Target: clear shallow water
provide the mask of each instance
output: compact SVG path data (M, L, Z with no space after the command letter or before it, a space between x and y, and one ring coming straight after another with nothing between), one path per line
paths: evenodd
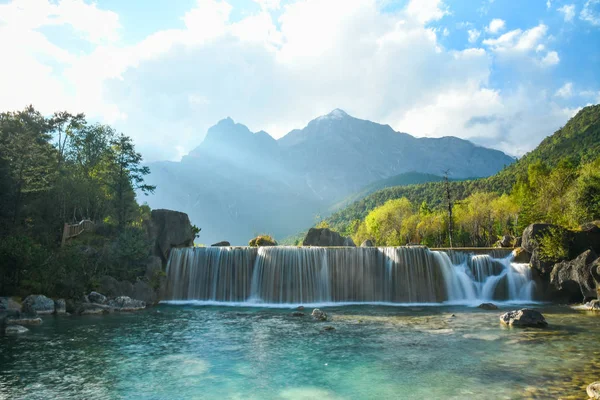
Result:
M42 326L32 327L29 333L16 337L0 336L0 399L226 399L318 399L529 398L585 398L585 385L600 378L600 315L563 307L537 305L551 325L547 330L509 329L499 325L498 316L513 306L496 311L487 311L461 306L414 306L406 307L364 306L327 307L333 321L322 323L312 322L307 308L305 317L293 317L290 309L268 309L256 307L237 307L162 305L140 313L79 317L46 317ZM335 331L322 331L326 325L336 327Z

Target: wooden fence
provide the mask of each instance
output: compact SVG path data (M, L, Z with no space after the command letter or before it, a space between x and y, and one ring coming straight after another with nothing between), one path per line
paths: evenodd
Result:
M65 246L64 245L68 239L75 237L79 235L84 232L89 232L94 230L95 226L94 222L86 219L76 224L71 224L65 223L64 226L62 239L61 246Z

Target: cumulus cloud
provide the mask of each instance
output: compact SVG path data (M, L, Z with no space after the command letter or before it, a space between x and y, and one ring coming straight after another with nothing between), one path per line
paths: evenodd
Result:
M501 19L493 19L489 24L487 28L486 27L486 31L492 34L496 34L500 32L505 29L505 21Z
M564 17L565 22L572 22L575 16L575 5L573 4L569 4L561 7L557 9L559 12L563 13Z
M482 46L458 50L445 48L438 39L446 30L429 25L451 12L440 0L412 0L402 9L392 13L381 12L378 0L299 0L282 7L278 1L259 1L260 10L232 21L232 5L224 0L198 0L193 8L182 16L183 28L158 31L131 45L123 45L119 40L119 24L111 12L77 0L62 1L58 4L36 0L45 7L29 7L17 24L0 23L0 39L9 45L12 63L0 63L0 87L9 87L11 96L0 96L0 109L17 109L31 102L46 112L67 108L109 122L133 138L147 160L176 159L200 143L207 129L227 115L257 131L263 129L277 138L312 119L339 107L357 117L390 124L394 129L420 136L454 135L497 147L516 155L529 150L543 137L564 123L573 110L561 108L554 104L554 96L543 95L533 87L524 87L514 91L501 90L490 85L490 76L495 58L506 55L528 58L540 67L559 63L558 53L547 50L548 28L542 24L524 31L519 29L483 41ZM61 9L63 23L94 45L89 53L73 54L54 44L35 29L50 23ZM78 25L67 11L70 3L82 8L107 24L103 29ZM27 0L19 0L0 9L0 17L9 20L7 10L16 15L14 5ZM469 42L476 43L481 32L471 28ZM269 11L279 6L277 22Z

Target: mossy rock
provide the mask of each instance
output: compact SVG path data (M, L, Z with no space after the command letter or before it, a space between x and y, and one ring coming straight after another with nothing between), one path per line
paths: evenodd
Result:
M249 241L249 246L253 247L268 246L275 246L278 244L277 243L274 239L274 238L269 235L260 235L256 237Z

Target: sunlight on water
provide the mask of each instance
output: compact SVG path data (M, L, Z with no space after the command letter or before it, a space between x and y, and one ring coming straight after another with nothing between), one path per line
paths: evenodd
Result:
M44 317L44 323L19 336L0 336L0 399L186 399L191 398L214 399L410 399L437 398L454 399L477 398L585 398L585 386L600 377L600 366L596 361L600 355L600 315L544 304L541 309L551 326L545 330L509 329L500 325L498 316L512 307L495 311L459 306L425 306L412 304L401 307L367 306L336 306L324 308L331 318L323 323L313 321L308 308L304 317L292 316L290 309L265 308L164 305L139 313L81 317ZM325 331L327 324L336 330Z

